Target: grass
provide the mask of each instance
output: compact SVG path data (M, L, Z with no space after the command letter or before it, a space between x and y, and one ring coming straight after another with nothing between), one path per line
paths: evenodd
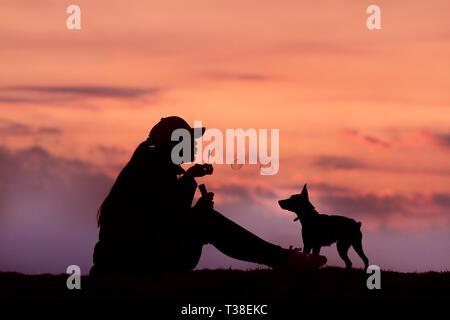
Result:
M369 275L359 269L348 270L334 267L328 267L318 270L303 272L279 272L268 270L250 270L246 271L221 269L217 270L202 270L180 273L169 272L139 276L127 275L91 278L83 275L81 282L82 290L68 290L66 286L67 275L52 275L48 274L32 275L4 272L0 274L0 299L42 299L76 300L135 299L144 300L208 302L223 301L244 301L248 300L259 301L316 300L328 299L339 300L354 299L363 300L450 299L450 272L406 273L387 271L381 271L381 290L368 290L366 284Z

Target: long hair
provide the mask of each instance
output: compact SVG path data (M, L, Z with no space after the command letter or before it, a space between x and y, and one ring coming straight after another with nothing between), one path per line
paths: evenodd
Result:
M145 161L140 161L143 156L145 155L147 147L153 144L148 138L138 146L134 152L130 160L120 172L109 193L99 208L97 214L97 221L98 227L104 225L106 221L115 220L122 212L125 206L131 202L136 189L140 187L138 181L141 174L145 169L144 166L146 165Z

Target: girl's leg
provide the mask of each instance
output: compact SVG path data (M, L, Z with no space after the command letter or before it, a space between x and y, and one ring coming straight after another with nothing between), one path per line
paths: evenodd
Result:
M203 244L212 244L223 253L233 258L237 259L266 265L272 267L276 264L280 256L281 251L281 247L270 243L260 238L244 228L224 216L215 210L200 210L192 209L186 226L190 229L192 236L196 238Z

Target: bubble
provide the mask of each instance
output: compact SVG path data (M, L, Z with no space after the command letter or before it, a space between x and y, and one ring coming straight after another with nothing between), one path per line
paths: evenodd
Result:
M243 162L238 160L237 156L236 155L234 161L231 165L231 168L234 170L238 170L242 168L243 167L243 163L239 163L239 162Z
M231 164L231 168L234 170L238 170L242 168L243 166L243 164L236 163L232 163L234 164Z

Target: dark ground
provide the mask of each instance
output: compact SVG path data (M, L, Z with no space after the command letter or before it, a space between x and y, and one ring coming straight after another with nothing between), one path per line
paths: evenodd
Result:
M162 301L173 300L212 302L233 299L233 301L262 300L267 301L333 299L384 300L389 299L450 299L450 272L404 273L381 271L381 290L367 290L366 282L369 275L360 269L347 270L339 268L329 267L318 270L298 272L279 272L268 270L252 270L248 271L228 270L202 270L183 273L162 273L143 276L115 276L94 278L83 275L81 282L81 290L68 290L66 286L67 274L53 275L48 274L36 275L27 275L16 273L0 273L0 299L58 299L62 300L83 299L148 299Z
M450 272L408 273L381 271L381 290L367 290L366 282L369 275L362 270L347 270L339 268L328 267L319 270L304 272L278 272L267 270L240 271L236 270L203 270L181 273L164 273L141 276L82 277L80 290L68 290L66 286L67 275L27 275L16 273L0 273L0 309L4 314L8 308L17 317L23 314L32 314L34 318L42 315L46 320L53 316L59 319L69 316L80 318L108 318L111 314L114 318L131 319L174 319L178 320L201 319L266 320L315 319L390 318L404 319L424 314L429 318L436 316L440 318L447 313L450 300ZM229 314L225 312L227 304L245 305L266 305L267 314ZM202 307L214 306L218 311L211 317L207 315L183 315L182 310L188 305Z

